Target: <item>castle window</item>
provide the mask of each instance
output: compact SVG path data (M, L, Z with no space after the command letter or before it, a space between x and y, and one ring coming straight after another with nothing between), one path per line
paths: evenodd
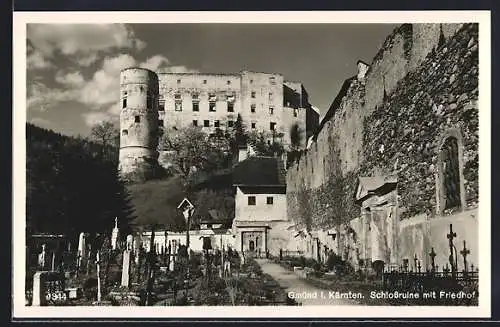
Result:
M181 80L179 78L177 81L177 84L180 84L181 82Z
M163 128L164 122L161 118L159 121L159 125L161 128L162 126Z
M215 120L214 123L214 127L218 128L220 125L220 121L219 120Z
M256 93L257 92L253 91L251 93L251 98L256 98Z
M273 93L269 93L269 101L272 101L273 99Z
M199 110L199 103L194 101L192 104L193 107L193 111L198 112Z
M135 123L140 123L140 116L135 116Z
M250 84L253 84L253 79L250 79L249 83L250 81Z
M256 205L256 197L254 196L248 196L248 205Z
M129 130L126 129L122 130L122 134L123 136L127 136L128 135L128 131Z
M210 102L209 103L209 111L211 112L215 112L216 110L216 103L212 101Z
M234 107L233 103L229 102L228 103L228 112L234 112Z
M293 110L293 114L295 118L296 117L298 116L298 111L295 107Z
M270 122L270 130L274 131L276 127L276 123L274 122Z
M198 126L198 121L197 120L193 120L192 122L193 126Z
M144 88L141 84L140 88L139 88L141 93L144 92Z
M203 84L207 84L207 80L203 80Z
M275 85L276 84L276 80L274 76L271 76L269 79L271 85Z
M165 106L164 102L160 102L162 103L159 103L159 109L157 110L161 111L164 111L165 110Z
M459 208L461 207L460 188L460 170L459 165L458 142L457 138L453 137L447 137L441 149L442 187L443 210Z
M182 102L178 101L176 101L175 104L175 111L182 111Z
M125 99L127 98L123 99L122 104L122 108L126 108L127 106L127 99Z
M233 127L234 123L233 121L229 120L228 123L228 127Z
M199 94L197 93L193 93L192 95L192 99L195 100L199 100Z
M228 80L227 83L227 85L230 85L231 83L232 82Z
M254 122L251 123L251 128L254 129L256 128L256 123Z
M255 104L251 104L251 112L254 113L256 112L256 105Z
M210 125L209 120L204 120L204 127L210 127Z
M273 107L269 107L269 114L272 115L273 115L274 111L274 108Z
M273 197L269 197L268 195L267 199L267 203L268 205L272 205L273 203Z

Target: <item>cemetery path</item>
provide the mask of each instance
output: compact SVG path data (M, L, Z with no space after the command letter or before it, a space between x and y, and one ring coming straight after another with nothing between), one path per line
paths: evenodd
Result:
M329 298L329 292L331 290L319 288L309 284L304 280L298 277L294 272L290 271L275 263L267 259L255 259L262 269L262 272L270 275L283 287L284 287L289 295L296 294L302 297L295 300L303 305L354 305L358 304L356 301L348 299L343 299Z

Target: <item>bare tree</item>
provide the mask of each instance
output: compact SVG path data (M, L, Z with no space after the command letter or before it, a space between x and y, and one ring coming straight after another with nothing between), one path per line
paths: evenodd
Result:
M95 124L91 130L91 138L97 142L102 144L104 147L111 146L118 146L117 142L119 134L118 128L110 121L104 121Z
M185 186L189 184L191 178L195 172L208 172L223 168L230 158L229 147L228 141L220 137L210 137L199 128L195 127L189 127L184 129L174 130L168 132L163 135L160 142L160 149L171 153L170 158L170 163L174 169L183 179Z

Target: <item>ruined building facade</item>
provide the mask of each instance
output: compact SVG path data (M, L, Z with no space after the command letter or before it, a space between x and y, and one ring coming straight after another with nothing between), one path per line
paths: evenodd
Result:
M307 93L301 82L284 81L282 74L252 72L244 71L238 74L168 73L157 73L141 68L127 68L120 73L120 105L121 109L120 122L120 169L123 175L138 174L144 178L151 175L158 161L157 145L159 135L174 128L179 129L195 125L208 133L214 133L218 128L224 132L232 129L239 113L248 132L263 132L268 142L279 141L286 147L291 144L291 132L295 125L300 133L301 147L305 147L307 138L312 135L318 124L319 112L310 105Z
M306 138L314 132L318 121L318 114L309 103L308 95L301 82L286 82L281 74L244 71L237 74L170 73L159 73L159 85L160 89L159 102L160 125L166 129L198 126L208 133L213 133L218 128L224 131L232 128L239 113L248 132L255 131L264 132L267 139L271 141L276 138L285 145L290 144L290 132L293 125L297 124L302 134L301 139L304 147Z
M478 24L402 24L389 36L370 64L358 62L358 73L347 79L325 116L307 151L287 172L287 214L297 224L291 233L288 249L304 251L306 255L322 261L333 251L352 263L355 267L366 266L377 261L398 267L405 260L414 271L413 262L416 257L425 271L431 264L430 254L432 247L436 254L435 261L441 268L448 264L450 223L457 236L453 240L458 256L458 268L462 269L464 264L459 252L465 244L469 250L468 264L478 267L478 113Z

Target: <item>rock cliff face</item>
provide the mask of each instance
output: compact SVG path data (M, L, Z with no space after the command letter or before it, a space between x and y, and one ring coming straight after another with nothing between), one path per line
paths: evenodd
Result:
M462 190L465 208L476 208L478 200L478 24L404 24L391 34L375 57L364 77L351 79L349 87L338 106L330 109L336 111L316 136L316 140L304 155L287 171L287 198L288 214L297 224L314 229L324 229L337 225L339 221L348 221L359 216L359 209L354 201L358 177L397 174L398 218L402 220L421 214L431 216L452 213L439 210L439 188L443 181L438 168L440 164L439 155L443 140L449 135L456 135L459 139L460 171L463 178Z

